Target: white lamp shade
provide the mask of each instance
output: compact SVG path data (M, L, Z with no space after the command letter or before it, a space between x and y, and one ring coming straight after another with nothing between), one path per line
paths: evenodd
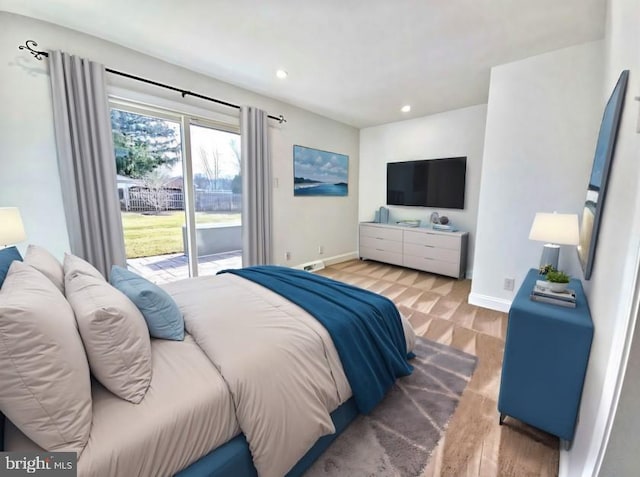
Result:
M554 244L579 245L579 235L578 218L577 214L538 213L536 213L529 235L530 240L540 241Z
M10 207L0 207L0 246L7 245L12 245L26 240L26 236L20 214L18 208Z

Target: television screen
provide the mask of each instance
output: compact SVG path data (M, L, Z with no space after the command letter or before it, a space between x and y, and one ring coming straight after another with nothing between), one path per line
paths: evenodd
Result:
M438 208L464 209L466 165L466 157L457 157L438 159L387 163L387 205L420 206Z

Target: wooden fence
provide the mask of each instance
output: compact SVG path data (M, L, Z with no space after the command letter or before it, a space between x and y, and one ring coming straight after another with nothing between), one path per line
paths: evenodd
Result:
M149 190L151 189L126 190L122 190L120 199L121 209L127 211L141 212L156 211L184 210L184 195L182 190L168 189ZM195 203L196 211L241 211L241 194L234 194L230 191L203 191L197 190L195 193Z

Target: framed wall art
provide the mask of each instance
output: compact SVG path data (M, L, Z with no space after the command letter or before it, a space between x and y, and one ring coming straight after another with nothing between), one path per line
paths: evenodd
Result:
M342 154L315 149L297 145L293 145L294 173L294 196L348 196L348 156Z
M623 107L629 71L625 70L621 74L613 91L605 107L597 141L594 159L581 220L579 244L577 248L585 279L590 279L592 273L596 249L599 228L601 223L606 191L612 160L614 156L616 140Z

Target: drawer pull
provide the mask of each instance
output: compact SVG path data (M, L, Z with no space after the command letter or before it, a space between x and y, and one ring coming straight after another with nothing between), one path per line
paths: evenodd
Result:
M384 250L382 249L376 249L376 251L384 252Z
M429 248L435 248L435 246L431 245L424 245L424 247Z

